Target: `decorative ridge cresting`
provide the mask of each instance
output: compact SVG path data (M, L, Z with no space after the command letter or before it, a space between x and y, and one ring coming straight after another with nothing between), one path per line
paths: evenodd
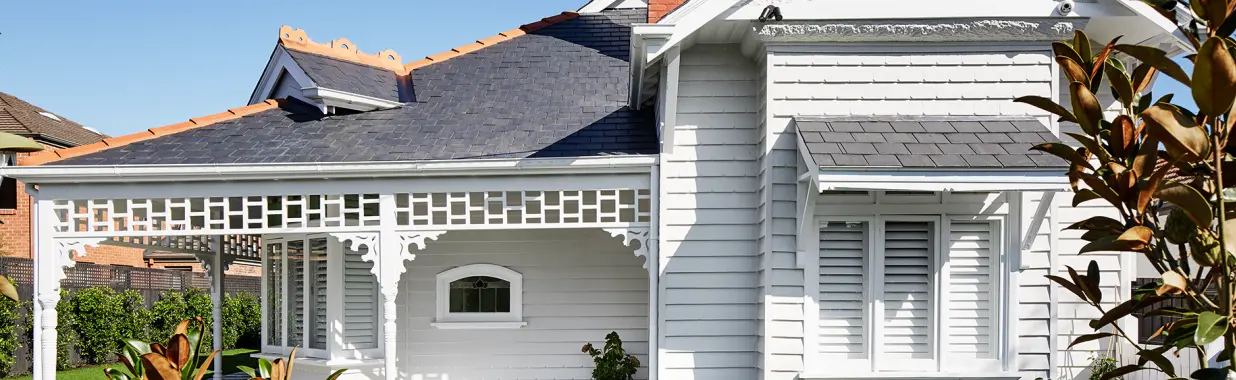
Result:
M375 54L367 54L360 51L355 44L346 38L339 38L326 43L314 43L303 29L295 29L284 24L279 31L279 43L286 48L329 57L364 65L390 70L400 74L405 73L400 55L396 52L390 49L383 50Z
M554 16L544 18L536 22L522 25L519 27L487 38L481 39L469 44L457 47L445 52L429 56L403 65L404 72L409 74L414 70L436 63L448 60L466 54L474 52L483 48L527 34L555 24L577 18L580 14L570 11L566 11Z
M895 41L950 42L979 41L1055 41L1068 38L1087 24L1087 19L1051 17L1047 18L1017 18L914 20L800 20L760 24L753 27L755 35L764 42L872 42Z
M35 166L89 154L177 133L225 121L233 120L260 112L277 108L283 100L270 99L263 102L241 107L210 115L189 119L188 121L155 128L123 136L108 138L100 142L68 148L43 151L20 159L19 166Z

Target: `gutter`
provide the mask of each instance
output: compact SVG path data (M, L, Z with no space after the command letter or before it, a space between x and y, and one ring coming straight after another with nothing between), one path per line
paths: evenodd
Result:
M184 165L143 165L75 166L61 165L0 167L0 177L13 177L25 183L43 184L58 183L177 182L319 179L425 177L446 176L488 176L548 174L552 175L648 173L658 161L658 155L628 155L618 156L556 158L488 159L339 163L220 164Z

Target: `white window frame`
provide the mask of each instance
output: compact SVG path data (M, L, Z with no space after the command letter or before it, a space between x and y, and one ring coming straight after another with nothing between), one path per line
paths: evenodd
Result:
M281 344L275 345L269 343L269 308L268 299L272 290L266 287L268 276L265 268L261 271L263 288L262 311L263 330L262 339L262 352L287 355L294 348L288 345L290 320L292 313L290 306L291 277L289 276L290 264L288 257L288 243L294 241L303 241L304 254L308 256L311 240L327 239L327 260L338 255L334 252L341 249L341 245L327 234L299 234L301 235L263 236L262 260L264 264L268 263L269 246L282 245L281 270L283 277L280 291L282 295L279 313L283 316L281 326ZM302 345L296 348L298 357L329 358L329 353L336 350L336 339L331 338L339 335L338 327L332 320L332 310L338 309L330 306L336 303L328 283L327 306L327 340L325 348L310 348L307 344L312 328L308 326L302 326ZM310 293L305 293L306 301L302 309L302 315L308 317L313 311ZM302 281L307 286L312 283L309 270L305 270ZM328 281L333 280L329 274L331 270L328 264Z
M809 371L821 373L869 373L875 376L899 372L936 373L1000 373L1010 366L1006 348L1010 343L1011 323L1008 319L1010 303L1014 296L1009 271L1015 248L1008 214L950 214L946 213L902 214L868 214L870 215L814 215L817 227L809 241L818 242L820 230L830 223L866 223L868 240L866 244L868 257L865 263L869 281L864 288L867 312L864 327L865 359L841 360L830 358L826 361L819 352L818 335L818 323L808 322L808 353ZM933 359L911 360L898 359L887 363L878 354L882 335L876 326L883 323L883 253L884 239L884 225L889 222L934 222L934 241L931 308L934 318L931 326ZM993 359L954 359L949 357L947 350L947 316L943 306L949 301L944 285L948 283L948 251L950 224L954 221L989 221L992 225L992 247L999 250L993 260L992 345ZM816 311L819 307L819 283L807 286L814 294L807 294ZM812 243L814 252L808 265L819 267L819 246ZM813 313L813 320L819 320L819 313Z
M527 323L523 321L523 275L508 268L491 264L472 264L449 269L436 275L436 319L430 326L441 329L513 329L525 327ZM484 276L502 279L510 283L510 312L504 313L454 313L449 311L449 297L450 283L460 279L474 276Z

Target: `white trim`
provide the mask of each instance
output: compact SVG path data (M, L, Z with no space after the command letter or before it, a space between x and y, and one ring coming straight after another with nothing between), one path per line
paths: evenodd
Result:
M820 191L841 190L897 190L920 191L986 191L990 192L1007 191L1063 191L1069 189L1069 182L1063 171L1047 170L1016 170L994 171L970 170L944 171L922 171L887 169L888 170L821 171L818 177Z
M492 323L501 322L505 324L488 325L478 328L504 328L521 327L526 324L523 320L522 308L523 304L523 275L506 267L490 264L472 264L457 267L438 273L436 277L435 297L436 301L436 317L433 326L439 328L468 328L469 325L454 325L459 322L480 323ZM451 282L470 276L482 276L498 278L510 282L510 303L509 312L501 313L453 313L449 311L449 291Z
M974 373L930 372L888 372L886 373L852 374L822 373L803 373L797 378L805 380L867 380L890 379L922 379L945 380L953 379L960 380L971 379L994 380L1011 380L1025 378L1024 374L1013 372L978 372Z
M478 330L479 329L518 329L527 325L527 322L519 321L514 322L436 322L430 323L430 326L439 329L449 330L464 329Z
M369 111L381 109L388 109L401 107L403 103L363 95L346 92L322 87L315 86L302 88L302 93L307 97L311 99L317 100L329 107L336 107L360 111Z
M272 97L277 89L276 85L285 72L289 75L299 84L314 87L315 83L287 52L283 45L277 45L270 58L247 104L256 104ZM305 97L301 94L294 97L309 103L313 104L321 109L321 105Z
M576 12L581 14L594 13L600 12L606 9L616 8L631 9L636 9L647 8L647 0L592 0L577 10Z
M539 174L647 173L658 160L657 155L628 155L564 158L478 159L371 162L256 164L149 165L77 166L24 166L0 168L0 176L12 176L25 183L82 183L115 182L121 178L125 183L163 181L175 182L194 181L370 178L474 175Z

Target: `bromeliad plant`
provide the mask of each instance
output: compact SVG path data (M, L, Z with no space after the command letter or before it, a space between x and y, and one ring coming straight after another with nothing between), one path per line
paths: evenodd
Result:
M277 358L273 362L263 358L259 359L259 368L255 369L251 367L243 366L236 367L250 377L250 380L286 380L290 379L295 358L296 348L293 348L286 360L282 358ZM328 376L325 380L335 380L347 369L339 369Z
M203 347L203 341L206 325L201 317L182 320L166 344L156 343L147 343L133 339L124 340L125 344L118 356L128 373L116 368L105 368L104 372L110 380L201 380L207 373L211 363L219 351L212 352L203 358L201 354Z
M1110 380L1141 369L1160 370L1173 379L1179 375L1164 354L1170 350L1195 352L1204 366L1211 342L1222 341L1222 350L1216 353L1224 368L1204 368L1192 373L1191 378L1208 380L1228 378L1236 352L1236 256L1236 209L1236 158L1236 139L1231 138L1236 119L1233 101L1236 97L1236 42L1229 37L1236 28L1236 0L1193 0L1187 4L1200 19L1182 30L1199 53L1189 57L1195 64L1191 75L1157 48L1117 44L1118 38L1094 52L1085 33L1078 32L1073 40L1053 44L1057 61L1070 82L1070 101L1062 106L1046 98L1030 96L1017 99L1079 125L1083 133L1068 133L1081 147L1052 143L1033 148L1066 159L1074 193L1073 206L1092 201L1104 201L1119 210L1120 220L1096 215L1066 228L1084 231L1085 244L1080 253L1103 251L1135 252L1146 256L1162 281L1135 290L1129 300L1110 308L1103 304L1099 266L1092 260L1084 274L1068 267L1068 278L1047 276L1103 314L1089 324L1097 332L1079 337L1069 346L1110 337L1125 340L1136 349L1137 363L1115 368L1102 376ZM1135 312L1150 316L1165 315L1179 318L1155 333L1165 336L1166 344L1159 347L1141 346L1114 322ZM1146 91L1155 74L1160 72L1190 88L1199 110L1195 112L1172 103L1172 94L1156 98ZM1119 103L1120 113L1108 119L1095 94L1102 92L1103 81ZM1146 0L1174 21L1176 0ZM1187 301L1187 308L1161 306L1158 301L1177 296ZM1129 68L1111 56L1118 51L1141 63Z

